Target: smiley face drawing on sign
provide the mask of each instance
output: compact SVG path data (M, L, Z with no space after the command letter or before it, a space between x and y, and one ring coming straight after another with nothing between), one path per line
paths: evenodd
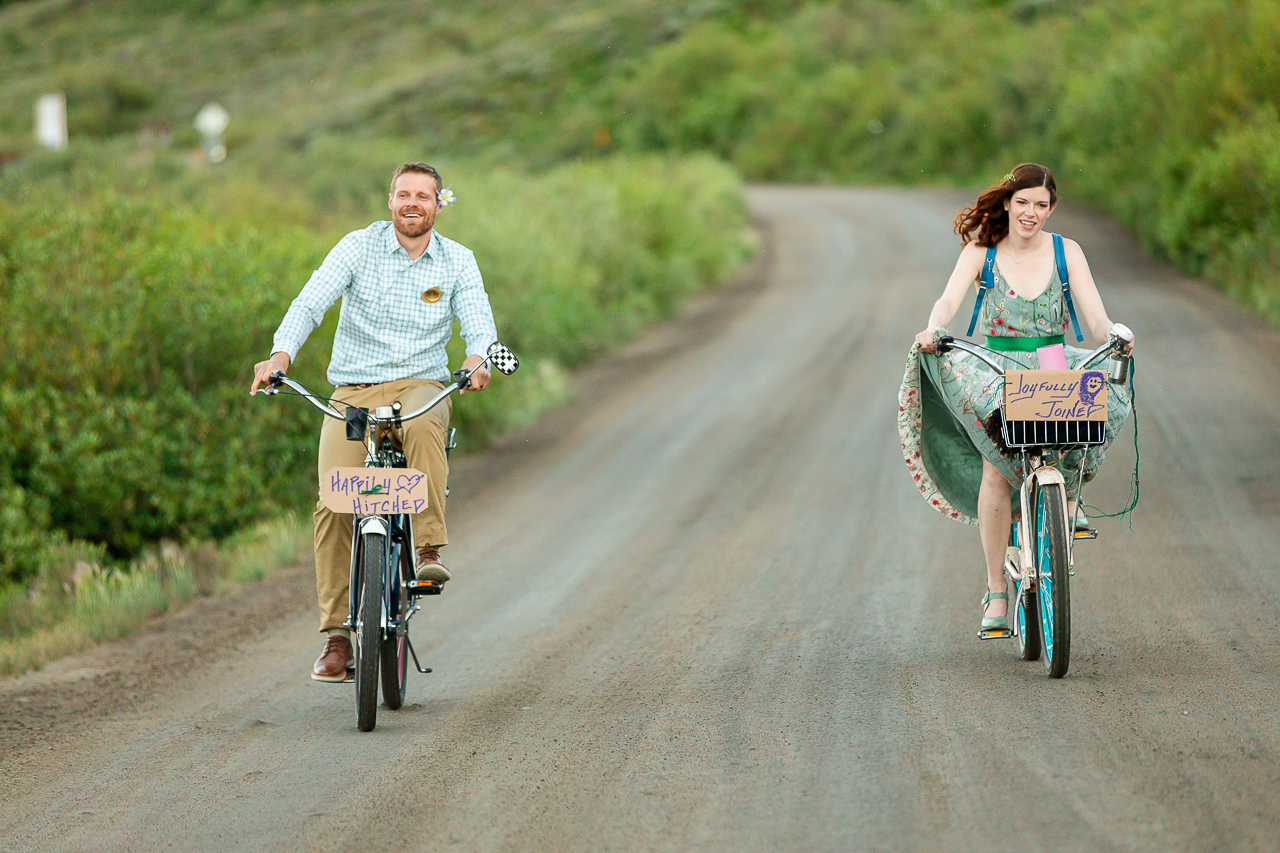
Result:
M1081 401L1087 405L1094 405L1096 395L1103 389L1105 382L1104 374L1099 371L1085 371L1080 382L1078 392Z

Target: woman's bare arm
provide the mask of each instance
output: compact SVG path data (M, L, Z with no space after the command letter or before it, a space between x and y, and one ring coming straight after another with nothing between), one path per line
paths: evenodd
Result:
M934 304L926 328L914 338L924 352L933 352L933 335L935 330L946 326L952 320L962 304L968 289L980 275L986 252L985 248L978 246L974 241L963 248L942 295Z

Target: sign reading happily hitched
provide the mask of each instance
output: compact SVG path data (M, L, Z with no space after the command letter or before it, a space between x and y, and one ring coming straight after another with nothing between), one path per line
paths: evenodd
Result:
M410 513L420 513L427 508L428 483L426 475L417 469L399 468L335 467L326 472L321 481L321 501L332 512L368 515Z
M1006 372L1004 394L1005 418L1010 421L1107 421L1107 384L1104 372L1093 370L1010 370Z

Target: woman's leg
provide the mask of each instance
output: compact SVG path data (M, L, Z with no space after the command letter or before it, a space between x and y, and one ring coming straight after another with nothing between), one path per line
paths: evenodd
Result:
M983 459L983 473L978 500L978 516L981 540L986 561L988 590L992 592L1007 592L1007 587L1003 573L1011 521L1010 499L1011 489L1008 481L989 461ZM1007 601L1002 599L992 599L983 614L987 617L997 617L1007 614Z

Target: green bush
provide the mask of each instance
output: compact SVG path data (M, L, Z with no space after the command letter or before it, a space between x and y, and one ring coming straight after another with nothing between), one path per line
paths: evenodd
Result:
M1098 68L1072 82L1055 127L1066 169L1084 193L1134 228L1148 246L1194 273L1209 275L1275 322L1280 322L1280 208L1275 94L1280 88L1280 5L1266 0L1202 0L1171 6L1135 25L1129 38L1120 40Z
M30 574L40 557L45 532L105 544L113 557L128 558L159 538L205 539L223 536L264 512L299 502L285 491L304 488L301 472L308 453L298 445L311 431L299 411L261 405L247 396L249 354L267 349L274 326L271 310L317 260L301 247L315 242L292 233L270 248L254 233L218 226L197 215L104 192L78 197L75 204L18 203L0 214L0 295L8 310L9 333L0 346L0 421L9 439L0 449L0 481L9 498L0 525L0 570L11 579Z
M196 396L232 375L248 376L243 358L269 344L274 325L268 313L321 256L321 242L299 229L283 227L269 238L243 225L221 224L157 201L131 199L106 190L51 202L28 196L0 219L0 296L8 310L12 333L3 344L0 382L45 384L70 390L92 389L106 396L159 395L179 387Z
M1225 286L1259 311L1280 323L1280 204L1275 193L1275 94L1280 87L1280 4L1272 0L1198 0L1175 4L1130 0L961 3L815 2L779 19L737 18L727 14L691 27L600 84L590 101L595 115L583 114L581 104L565 110L578 134L597 126L611 127L613 144L630 149L715 150L753 179L791 180L991 183L1019 161L1043 161L1057 172L1063 198L1086 198L1116 215L1154 251Z
M0 295L9 311L9 333L0 343L0 423L10 438L0 449L0 583L28 578L70 543L100 543L112 561L132 559L160 540L216 541L262 516L314 501L314 453L319 415L296 399L248 397L251 365L269 354L273 333L294 296L341 234L384 217L388 174L403 158L395 143L360 145L334 137L318 142L267 178L279 161L246 164L238 171L188 173L163 157L133 172L110 145L32 161L5 176L8 204L0 209ZM563 167L542 173L464 163L447 168L461 201L437 220L439 230L476 250L503 338L522 355L524 371L458 403L454 416L470 449L565 398L564 370L622 342L650 322L670 315L688 296L728 275L750 251L740 184L729 168L707 158L640 157ZM322 391L337 311L310 338L290 374ZM119 167L109 176L83 164L105 160ZM186 199L186 207L160 201L162 191ZM455 338L450 359L462 361L461 342Z

